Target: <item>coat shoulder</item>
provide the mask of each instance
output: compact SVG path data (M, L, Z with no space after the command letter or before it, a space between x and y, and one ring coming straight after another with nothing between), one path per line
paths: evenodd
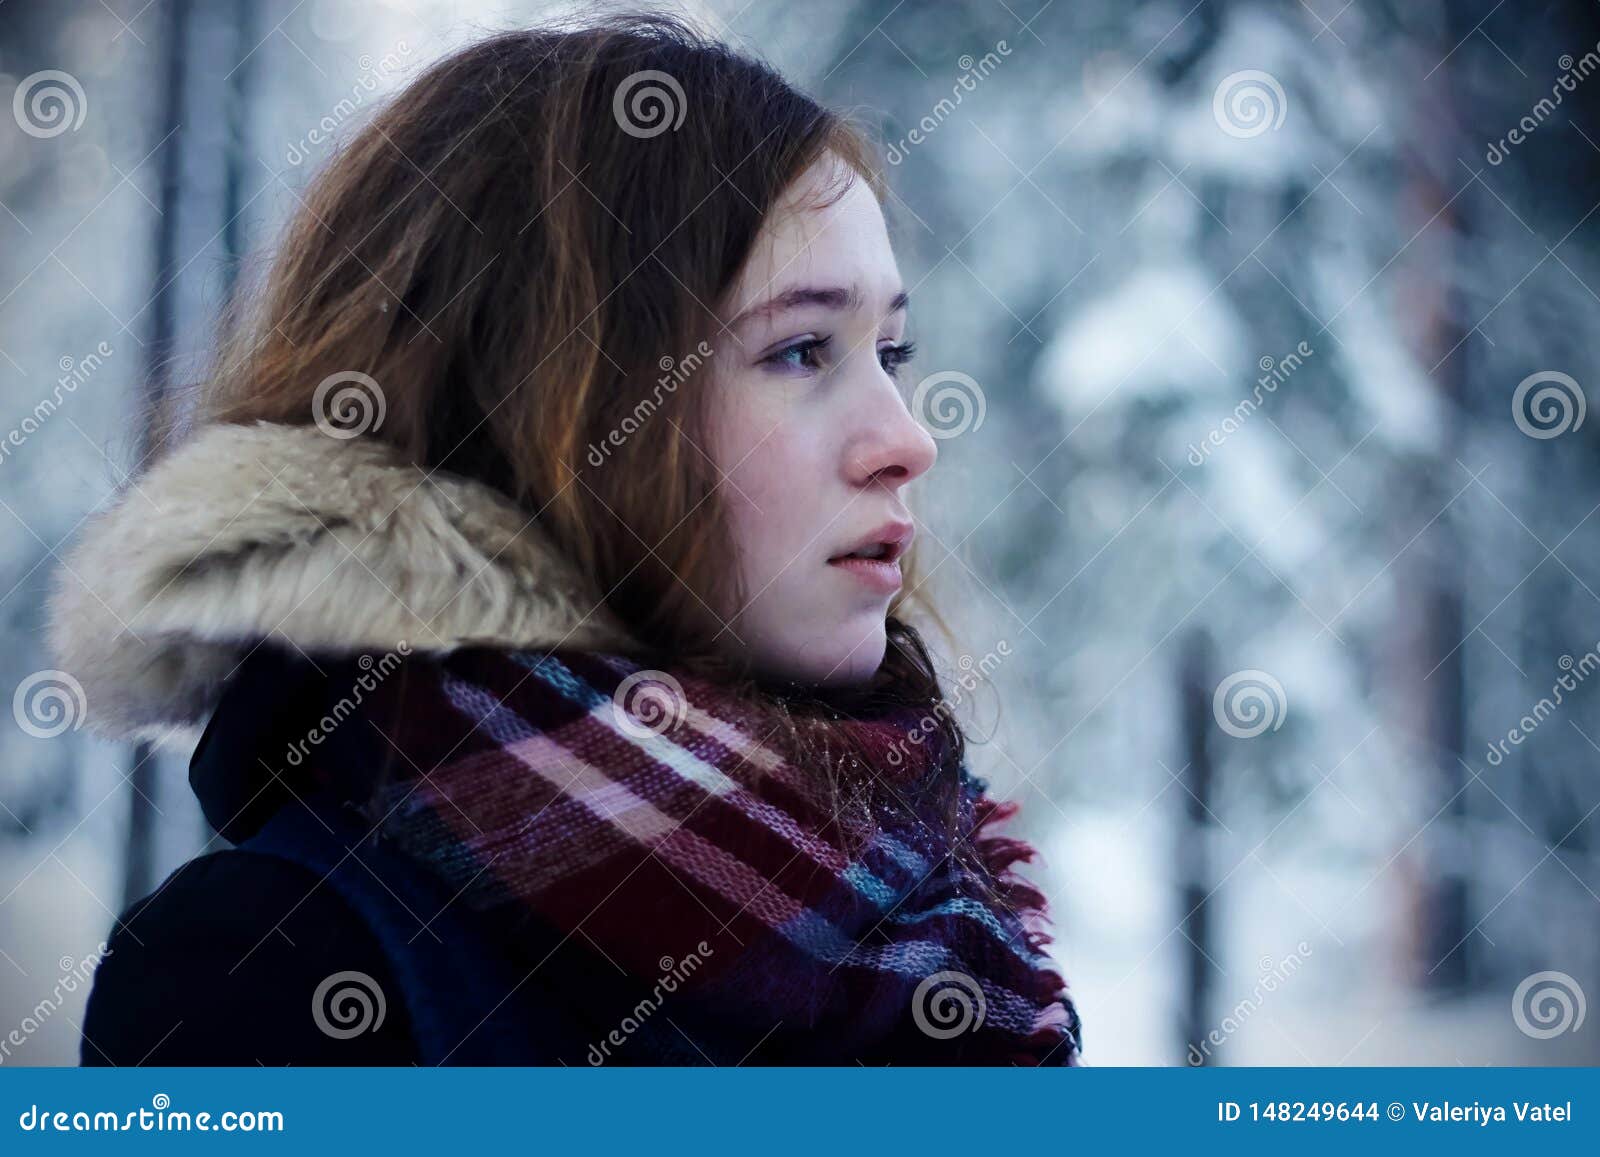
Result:
M313 870L271 854L236 848L200 855L174 870L154 892L129 906L116 923L94 975L79 1048L82 1065L390 1065L417 1061L405 1008L381 946L357 913ZM349 1036L337 1035L359 1021L372 1027ZM361 974L329 982L338 973Z

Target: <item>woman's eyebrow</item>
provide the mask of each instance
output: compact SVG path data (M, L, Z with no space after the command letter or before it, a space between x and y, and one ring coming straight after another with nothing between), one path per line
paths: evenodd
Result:
M766 317L806 306L819 306L830 310L847 312L859 309L862 303L860 287L853 284L846 287L826 287L804 286L792 288L746 310L736 317L730 325L735 326L758 317ZM908 309L909 294L901 289L890 301L886 316Z

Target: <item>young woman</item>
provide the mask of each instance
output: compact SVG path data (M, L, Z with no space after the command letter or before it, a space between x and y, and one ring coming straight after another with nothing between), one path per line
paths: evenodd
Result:
M907 298L879 205L885 192L868 137L755 62L666 18L629 16L569 30L498 34L436 63L382 109L311 184L266 283L241 314L183 439L85 533L55 592L52 623L61 663L85 684L92 722L109 735L152 735L205 724L189 775L209 821L233 847L197 857L119 919L91 994L81 1049L84 1064L1080 1064L1079 1020L1046 950L1044 897L1013 869L1032 849L990 826L1010 814L966 768L962 735L921 637L902 615L915 590L906 486L933 467L936 446L905 405Z

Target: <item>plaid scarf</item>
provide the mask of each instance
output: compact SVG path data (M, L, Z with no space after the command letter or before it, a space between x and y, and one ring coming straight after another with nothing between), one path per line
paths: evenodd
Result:
M682 671L645 670L621 655L562 650L543 653L473 648L408 661L363 704L394 750L387 779L368 799L368 812L394 847L428 867L533 967L553 957L554 945L576 940L596 952L590 967L540 974L555 999L582 1008L594 1032L587 1055L562 1058L568 1063L794 1063L1079 1065L1079 1020L1061 975L1046 957L1045 898L1011 868L1034 855L1028 843L990 831L1018 806L988 798L985 783L950 761L927 711L896 707L866 719L828 720L823 731L868 753L869 827L827 790L829 762L852 763L833 742L802 763L779 755L771 721L717 684ZM938 805L956 794L955 842Z

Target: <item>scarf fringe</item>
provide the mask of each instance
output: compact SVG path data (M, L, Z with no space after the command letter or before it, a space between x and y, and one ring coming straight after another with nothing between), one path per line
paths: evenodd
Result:
M1018 864L1033 864L1039 852L1027 840L991 830L1014 817L1021 807L1016 800L998 800L982 795L975 801L975 823L970 840L993 880L996 893L1020 918L1029 950L1046 961L1034 970L1034 990L1030 995L1044 1007L1031 1033L1021 1041L1024 1050L1011 1054L1015 1064L1037 1066L1043 1057L1062 1047L1069 1049L1069 1065L1079 1065L1079 1022L1063 972L1049 958L1046 947L1054 942L1046 895L1016 869Z

